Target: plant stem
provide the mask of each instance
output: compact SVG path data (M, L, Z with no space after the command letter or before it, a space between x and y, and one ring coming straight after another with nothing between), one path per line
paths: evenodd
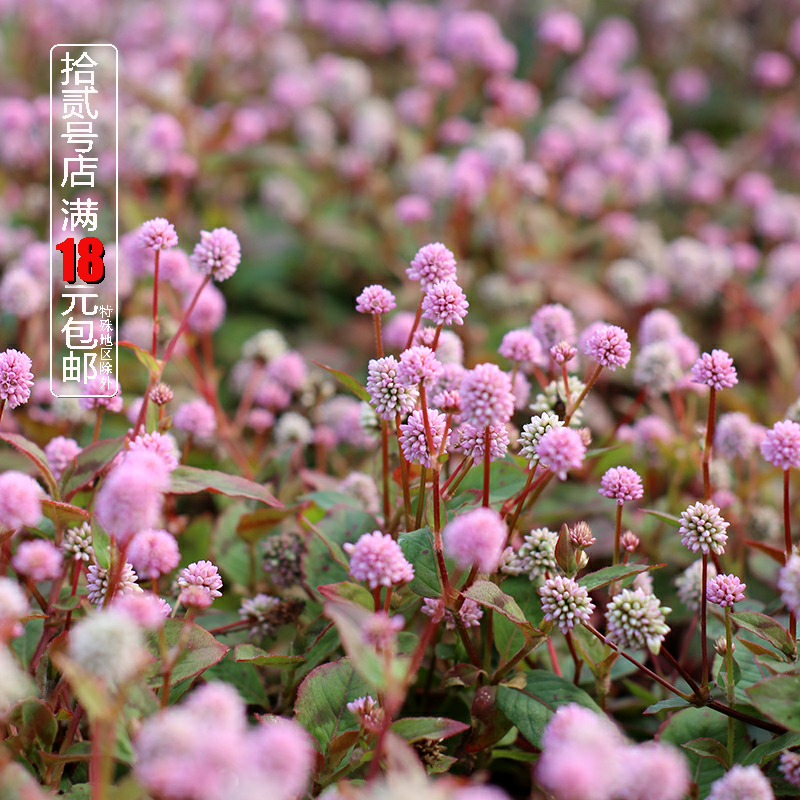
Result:
M423 307L423 302L421 299L416 312L415 320L413 324L407 341L404 349L407 350L412 344L414 335L419 325L421 318Z
M709 501L711 497L710 470L710 458L712 445L715 415L716 395L716 390L710 386L710 391L708 413L705 442L702 463L705 502Z
M92 442L93 444L98 442L99 438L103 415L103 409L100 407L96 407L96 417L93 431Z
M570 396L568 391L566 401L567 411L565 415L564 422L565 426L568 426L571 419L594 384L597 380L602 370L602 364L597 364L588 379L582 391L576 400L574 404L570 404Z
M384 354L381 331L381 315L375 312L373 315L376 343L376 350L378 358L382 358Z
M464 459L456 470L445 483L443 489L443 495L445 500L450 499L472 466L473 460L470 456Z
M790 505L790 472L788 469L784 471L784 496L783 500L785 545L786 563L788 563L793 553L791 530ZM790 611L789 616L789 631L793 642L797 639L796 633L797 623L795 614Z
M490 449L491 437L490 426L486 426L484 433L484 459L483 490L482 507L489 508L490 479Z
M158 308L159 273L160 255L160 249L155 249L154 272L153 306L152 313L153 324L152 335L152 357L157 358L157 345L159 329Z
M382 462L383 494L383 507L385 524L388 524L391 515L389 485L389 452L388 429L388 422L381 419Z
M183 318L177 331L170 342L164 355L163 362L162 372L170 358L178 342L180 337L184 332L188 324L189 318L202 292L211 280L210 272L204 279L198 288L190 304L184 314Z
M691 702L691 696L680 691L666 680L651 670L636 659L629 655L619 648L588 623L583 624L590 632L620 655L633 664L650 677L675 694L681 697L688 702Z
M422 520L424 511L425 503L426 481L427 477L426 473L426 469L423 465L421 468L419 492L418 497L418 505L415 522L415 529L420 529L422 525Z
M623 504L617 502L615 528L615 535L613 559L613 565L617 565L619 562L620 549L621 527Z
M406 523L407 529L410 525L411 519L411 508L409 478L409 465L405 457L400 441L400 428L401 420L398 412L395 418L395 426L400 458L402 485L403 483L403 495L406 518Z
M547 640L548 650L554 673L559 677L563 677L562 673L556 652L552 636L549 636Z
M701 601L701 635L702 657L702 676L701 685L704 690L708 685L708 664L707 641L707 604L706 589L708 578L708 554L703 552L702 559L702 578Z
M565 636L574 664L574 669L573 682L578 687L583 663L582 659L578 656L571 633L568 631Z

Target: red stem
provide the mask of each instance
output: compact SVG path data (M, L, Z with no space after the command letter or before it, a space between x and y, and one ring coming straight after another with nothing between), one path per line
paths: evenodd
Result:
M155 253L154 272L153 307L152 313L153 321L152 344L152 354L155 359L157 356L157 343L159 330L158 309L159 270L160 258L160 250L156 249Z

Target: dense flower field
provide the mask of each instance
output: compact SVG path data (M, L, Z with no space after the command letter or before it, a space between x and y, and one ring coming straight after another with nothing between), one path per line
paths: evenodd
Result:
M0 799L185 800L415 799L422 800L759 800L800 796L800 721L798 500L800 496L800 116L800 4L794 0L577 0L573 2L358 0L4 0L0 27ZM57 399L50 387L50 263L48 50L56 42L112 42L120 53L120 242L105 251L119 290L119 392L112 398Z

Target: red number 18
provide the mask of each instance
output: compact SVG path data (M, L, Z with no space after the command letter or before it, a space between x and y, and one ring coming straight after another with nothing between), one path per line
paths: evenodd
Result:
M77 277L88 284L98 284L104 279L104 247L102 241L95 237L85 237L79 241L77 248L78 257L77 262ZM73 284L76 280L76 250L74 239L69 237L56 246L56 250L62 252L63 262L63 282Z

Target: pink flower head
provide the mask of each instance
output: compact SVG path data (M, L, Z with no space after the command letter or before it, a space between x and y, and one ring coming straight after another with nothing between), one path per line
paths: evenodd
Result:
M461 404L464 421L478 428L484 428L491 425L500 425L506 423L511 417L514 411L514 398L509 375L501 370L497 365L490 363L482 363L464 374L460 388Z
M405 387L400 385L398 377L399 365L396 359L390 355L383 358L370 360L368 367L368 378L366 387L370 397L370 403L375 409L377 414L381 419L390 420L394 419L397 413L403 415L413 410L418 398L418 390L416 386Z
M180 560L180 553L178 543L174 536L164 529L145 529L137 533L131 540L127 555L139 575L144 578L155 579L177 567Z
M752 75L754 82L765 88L782 88L788 85L794 76L794 67L790 58L783 53L776 51L767 51L759 54L754 61L752 69Z
M745 412L733 412L720 415L715 427L713 446L716 453L723 458L729 459L742 458L748 458L757 444L757 427Z
M38 483L31 476L15 471L8 471L0 475L0 526L10 530L16 530L25 526L36 526L42 517L41 500L44 494Z
M400 443L407 461L419 463L426 468L432 468L433 460L429 451L427 436L425 427L423 411L419 409L412 412L405 423L400 424ZM432 408L428 408L428 418L433 449L434 451L434 460L440 450L446 427L447 420L446 415Z
M786 470L800 466L800 424L790 420L784 420L775 423L771 429L767 431L760 445L762 456L775 467Z
M786 750L781 755L779 768L786 781L796 787L800 787L800 757L797 753Z
M556 623L562 633L568 633L577 623L588 622L595 607L589 597L587 590L573 579L562 575L558 575L545 581L544 585L538 590L542 600L542 608L545 620Z
M180 405L174 415L173 422L176 428L184 431L197 439L210 439L217 430L216 414L212 406L202 399L197 399Z
M119 382L111 375L99 375L87 381L86 390L87 395L95 395L94 397L84 395L78 400L80 407L86 410L105 411L112 413L120 413L123 408L123 399Z
M146 433L137 435L135 439L129 443L129 452L144 451L153 452L161 458L167 471L171 472L178 467L179 461L176 455L175 441L171 436L154 431L153 433Z
M205 586L200 584L190 584L181 589L178 599L179 603L187 608L203 610L211 606L214 599L212 592Z
M440 280L428 286L422 302L423 318L431 320L437 325L450 325L454 324L463 325L463 319L466 315L469 304L464 293L454 280Z
M770 782L762 773L757 765L743 766L735 763L728 772L712 784L710 794L707 795L707 800L776 800Z
M521 364L540 364L543 358L543 352L541 344L529 329L516 329L505 334L498 350L499 354L509 360Z
M311 738L296 721L276 717L264 722L248 732L244 742L244 762L247 766L242 770L243 782L250 790L239 796L251 797L266 796L278 798L297 798L305 795L315 760L315 753Z
M723 554L728 537L726 531L730 524L721 517L719 513L720 509L713 505L698 502L689 506L686 510L681 513L681 525L679 531L682 537L680 542L694 552L701 551L706 554L712 551L718 555Z
M594 332L586 343L584 352L600 365L607 367L610 371L615 371L617 366L626 367L631 357L631 350L627 334L623 329L617 326L609 325L601 327Z
M675 315L665 309L654 309L646 314L641 320L638 332L638 343L641 349L657 341L671 341L682 333L680 322Z
M144 593L138 594L116 594L110 606L132 619L136 624L145 629L154 630L161 628L172 610L170 605L163 599L151 593Z
M398 633L404 626L405 621L402 615L389 616L386 611L379 611L372 614L364 621L361 633L364 642L382 650L387 650L393 647Z
M54 437L45 447L44 451L54 477L58 480L61 476L69 464L75 459L82 449L75 440L61 436Z
M352 702L347 703L346 707L348 711L357 717L361 726L370 732L377 733L381 730L385 716L385 712L375 699L370 696L363 696Z
M120 545L127 544L134 535L144 529L156 527L160 518L164 493L169 490L170 482L169 474L160 455L147 451L135 451L127 454L120 464L111 470L96 495L95 512L102 523Z
M366 314L385 314L392 310L396 307L396 303L395 296L388 290L382 286L375 284L366 287L356 299L356 310L361 313Z
M466 422L453 433L451 441L456 448L471 458L476 465L483 463L485 448L485 428L478 429ZM490 463L503 457L507 451L509 443L508 431L506 424L494 426L488 426L490 439L489 446L489 459Z
M411 262L410 267L406 270L408 277L412 280L420 282L420 287L424 292L428 285L443 280L456 280L456 261L452 252L440 243L432 243L421 248Z
M436 358L434 351L424 346L413 346L401 353L397 373L397 381L400 386L407 387L412 387L424 382L425 388L430 388L442 369L442 365Z
M744 591L746 584L742 583L738 577L732 574L724 574L716 576L707 582L706 595L709 602L725 607L732 607L735 603L743 601L745 597Z
M574 358L577 353L577 348L563 340L550 348L549 352L551 357L557 364L562 365L567 364Z
M490 574L497 570L508 538L508 530L504 521L495 510L481 507L457 516L445 526L442 536L446 554L453 559L461 569L470 569L475 565L481 573Z
M221 590L223 583L218 568L210 561L202 560L190 564L180 571L177 581L179 588L185 589L191 586L199 586L205 588L213 599L222 596Z
M222 281L231 277L235 272L241 260L241 249L237 234L223 226L210 232L201 230L201 240L195 247L190 261L198 271L204 274L211 274L215 280Z
M564 9L554 8L543 14L539 24L538 37L542 43L565 53L573 54L578 52L583 44L583 32L580 20L571 12Z
M28 402L33 384L32 361L25 353L12 349L8 349L0 354L0 400L5 401L11 410Z
M50 542L40 539L21 542L12 561L12 565L17 572L28 577L35 582L54 579L61 574L63 558L61 551Z
M627 800L683 800L690 788L691 778L686 759L676 747L659 742L650 742L638 745L626 747L621 758L625 766L624 773L624 787L619 795Z
M300 391L307 381L308 371L305 360L300 353L295 350L290 350L275 357L269 364L267 368L267 377L277 381L290 392Z
M531 318L531 330L543 347L548 350L553 346L564 340L571 344L576 342L576 327L572 312L561 304L549 304L541 307Z
M643 490L641 478L633 469L623 466L608 469L601 480L601 488L597 491L605 497L616 499L617 504L621 505L626 501L637 500L643 498Z
M139 234L139 242L141 247L155 251L160 250L165 250L174 247L178 244L178 238L174 226L165 219L158 217L142 223Z
M343 548L350 557L350 568L349 573L355 580L367 582L371 590L383 586L392 586L410 582L414 576L414 568L406 559L400 547L389 534L383 534L378 530L362 535L355 544L345 543Z
M565 427L551 428L544 433L539 440L536 450L540 465L557 474L560 480L566 480L567 472L571 469L578 469L582 467L586 452L586 447L579 432L574 429Z
M725 388L730 388L738 383L737 373L730 355L724 350L714 349L711 354L704 352L691 368L691 373L693 382L707 385L717 390Z
M789 558L784 566L780 569L777 582L777 586L781 594L781 598L790 612L800 616L800 555L795 553Z
M426 196L415 194L410 194L399 197L394 206L394 213L400 223L408 226L427 221L433 217L433 209L430 201Z

